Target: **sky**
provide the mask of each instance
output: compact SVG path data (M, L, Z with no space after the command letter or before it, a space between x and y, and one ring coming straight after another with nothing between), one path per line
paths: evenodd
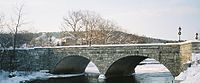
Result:
M3 14L7 16L13 16L13 11L16 6L20 4L24 4L24 9L23 9L25 21L26 20L30 26L32 30L39 32L48 32L61 31L62 26L61 25L64 16L67 16L68 12L71 11L86 10L93 11L101 15L103 18L111 20L118 25L125 31L129 33L150 37L171 40L178 40L178 27L182 27L182 32L181 39L186 40L190 40L195 38L195 33L200 33L200 0L0 0L0 14Z

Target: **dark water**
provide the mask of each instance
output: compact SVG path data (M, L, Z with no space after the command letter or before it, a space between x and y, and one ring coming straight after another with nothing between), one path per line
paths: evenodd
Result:
M133 76L119 77L114 77L103 80L99 80L97 77L89 76L76 76L72 77L68 77L58 78L42 79L44 80L40 79L31 81L25 83L140 83L136 81Z
M99 82L98 77L91 76L87 76L83 75L82 76L78 76L68 77L62 77L56 78L42 79L38 79L26 82L24 83L99 83L98 80Z
M135 77L140 83L174 83L174 78L171 74L170 72L157 72L155 73L148 73L136 74Z
M76 76L74 77L66 77L54 78L46 79L42 79L34 80L26 83L91 83L93 82L89 82L91 81L85 76ZM99 82L95 82L93 83L98 83Z
M105 83L139 83L135 78L134 76L126 76L122 77L114 77L106 79L105 78Z
M138 74L134 74L131 76L112 77L104 79L100 78L98 78L98 75L89 75L87 74L79 76L67 77L52 78L46 79L38 79L26 82L24 83L174 83L174 81L172 75L171 76L170 72L159 72L155 73L146 73Z

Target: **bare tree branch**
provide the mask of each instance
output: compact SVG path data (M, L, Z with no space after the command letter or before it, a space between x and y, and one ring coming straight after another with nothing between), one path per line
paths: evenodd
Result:
M106 44L109 37L111 37L113 32L114 31L116 27L115 27L116 25L110 21L106 19L103 19L101 16L94 12L88 11L72 11L74 12L69 12L69 14L68 16L63 18L64 23L61 25L65 28L67 28L72 30L72 32L76 38L80 39L87 44L91 45L92 44ZM64 29L66 30L68 29Z

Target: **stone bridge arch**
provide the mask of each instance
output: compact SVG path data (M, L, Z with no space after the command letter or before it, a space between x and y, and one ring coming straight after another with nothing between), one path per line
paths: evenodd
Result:
M106 77L119 76L128 76L133 74L131 73L135 73L135 69L134 71L135 68L139 63L149 57L141 56L125 56L127 57L123 57L119 59L112 64L110 66L107 70L105 74Z
M90 61L89 59L83 56L67 56L65 57L59 61L56 65L51 71L51 73L56 74L74 74L83 73L85 70Z
M96 67L96 64L88 58L84 56L74 55L71 56L70 54L69 56L65 56L64 58L59 61L58 62L55 66L55 67L51 69L50 73L55 74L77 74L84 73L86 69L90 62L92 62L94 67L94 64Z
M145 59L149 58L153 59L152 57L142 56L125 56L127 57L123 57L117 60L113 63L112 63L105 73L105 75L108 79L109 77L124 76L129 76L133 74L131 73L135 73L135 70L136 66L140 64L140 62L144 61ZM166 67L165 64L161 63L159 63L163 65L170 71L170 73L172 72L168 69L171 69Z
M158 60L153 57L149 57L145 55L141 56L137 55L138 56L124 56L115 58L116 60L111 61L112 63L101 61L102 62L98 62L97 58L85 57L86 56L75 55L71 56L70 54L59 61L56 65L51 71L51 73L56 74L73 74L84 73L86 68L90 61L94 63L103 75L104 73L107 78L115 76L128 76L133 74L131 73L135 73L135 68L139 63L147 58L153 58L158 61ZM98 68L101 67L105 67L101 69ZM160 63L164 65L166 64L162 63ZM171 69L167 67L165 67L168 69ZM102 59L104 59L103 57ZM106 65L108 66L105 66Z

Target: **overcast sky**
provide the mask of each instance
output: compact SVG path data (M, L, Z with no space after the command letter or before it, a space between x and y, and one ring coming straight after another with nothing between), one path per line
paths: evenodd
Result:
M67 15L68 11L85 10L95 11L103 17L111 20L118 24L122 28L128 32L133 34L144 35L150 37L165 39L174 40L178 39L177 33L179 25L182 29L182 39L194 39L196 33L200 33L200 0L0 0L0 13L8 16L13 14L13 8L22 3L25 5L24 8L25 15L24 16L26 20L30 23L33 28L39 32L54 31L60 31L61 24L63 16Z

